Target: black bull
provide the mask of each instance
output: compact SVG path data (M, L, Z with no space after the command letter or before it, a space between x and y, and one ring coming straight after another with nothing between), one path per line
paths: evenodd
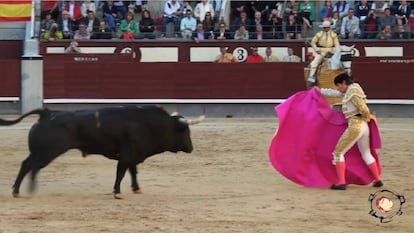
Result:
M18 197L21 183L26 175L31 172L30 190L34 191L36 174L43 168L60 155L71 149L79 149L83 155L90 154L99 154L118 161L113 193L115 198L119 197L121 182L128 168L132 179L131 189L136 193L140 190L137 179L137 165L150 156L167 151L175 153L181 151L188 153L192 153L193 147L190 135L189 124L199 123L202 119L194 120L185 120L182 116L169 114L161 108L156 106L146 106L142 107L123 107L105 108L93 110L67 111L53 111L46 109L36 109L15 120L6 120L0 119L0 125L14 125L29 115L36 114L40 116L38 121L31 128L28 142L30 154L22 163L13 187L13 196Z

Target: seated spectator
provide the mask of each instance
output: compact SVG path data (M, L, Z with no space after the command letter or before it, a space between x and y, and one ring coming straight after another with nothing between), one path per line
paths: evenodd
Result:
M314 18L314 7L313 3L308 0L305 0L299 4L299 12L298 16L301 18L302 26L302 37L306 37L306 33L308 29L311 29L313 24Z
M380 19L381 29L384 29L386 25L390 25L392 30L394 31L396 27L396 17L393 15L391 15L391 11L390 8L386 8L384 12L384 16L381 16Z
M73 21L69 19L69 14L67 11L63 11L62 14L62 15L58 20L58 30L62 32L63 34L63 39L72 39L73 37L74 32L73 31Z
M264 57L264 61L267 62L278 62L280 61L276 56L272 55L272 49L271 47L267 47L265 51L266 56Z
M397 20L397 24L400 25L405 25L410 17L411 13L411 7L407 2L406 0L402 0L400 4L396 9L395 12L395 16Z
M219 25L219 29L215 32L215 39L220 40L233 39L230 32L227 30L226 29L226 25L224 23L220 23Z
M284 39L283 32L283 26L282 18L278 17L278 11L274 9L273 9L271 13L270 20L263 25L264 34L265 32L267 34L267 38L272 39Z
M220 17L219 17L221 12L225 9L225 5L227 4L227 0L208 0L208 3L210 3L214 10L214 17L212 17L213 20L217 22L218 21ZM229 6L231 5L229 4L228 4Z
M262 25L258 24L257 26L256 24L256 28L255 32L251 33L250 34L250 39L256 40L260 40L269 39L267 33L266 35L263 31L263 29Z
M284 16L283 19L287 21L290 15L294 15L297 16L299 8L299 3L294 0L289 0L286 4L284 12Z
M375 39L377 36L378 32L379 32L381 27L380 24L380 20L376 15L375 11L372 8L369 12L367 17L362 21L360 23L362 31L361 32L361 39Z
M74 35L74 39L77 40L89 40L90 38L90 33L87 31L86 26L84 23L80 23L78 28L79 29L75 31Z
M397 30L394 34L393 37L393 39L410 39L410 33L405 30L405 25L398 25Z
M338 2L334 5L333 10L334 12L338 12L339 14L339 18L341 19L347 15L349 8L349 4L344 0L338 0Z
M234 39L237 40L249 40L249 33L246 29L245 25L241 25L238 30L237 29L234 35Z
M50 28L48 32L47 30L43 35L43 39L50 41L54 41L63 39L63 35L62 32L58 31L58 25L55 23L53 23Z
M381 17L385 15L385 11L388 7L389 10L389 6L388 3L383 0L375 0L371 5L371 9L373 9L377 16L377 17Z
M286 39L301 39L301 27L298 23L295 16L293 15L289 15L288 20L288 21L285 26L286 35Z
M88 11L91 11L96 12L96 10L97 10L94 2L90 0L85 0L81 5L81 13L82 17L86 18L88 15Z
M65 49L65 53L81 53L81 51L79 47L78 42L74 41L72 41L69 46Z
M213 6L205 0L201 0L201 2L197 4L195 8L194 9L194 15L197 20L201 22L203 22L206 14L209 11L211 15L213 19L214 18L214 14L215 12Z
M120 23L121 19L121 14L118 14L117 8L113 5L113 0L108 0L104 2L102 6L103 15L103 19L106 23L108 27L112 30L114 30L116 23Z
M127 16L127 6L125 5L123 0L114 0L113 2L113 6L114 6L116 11L121 15L121 19L125 19Z
M354 10L351 8L349 8L348 12L348 16L347 16L342 19L341 32L340 34L342 39L352 39L359 38L360 34L360 30L359 19L355 16L354 15Z
M57 21L58 18L60 13L59 4L59 0L49 0L47 1L42 1L41 10L41 20L43 20L45 19L47 14L51 14L51 18L55 21Z
M114 30L113 28L112 38L119 39L121 39L123 34L123 32L122 32L120 27L120 23L116 23L115 26Z
M202 21L203 26L204 30L208 32L212 31L213 33L215 25L215 21L210 12L207 12L205 16L204 21Z
M98 29L93 35L94 37L92 38L97 39L112 39L112 32L108 27L104 21L101 21Z
M369 11L371 10L371 6L368 2L367 0L362 0L356 5L354 15L359 18L360 21L365 20L365 19L368 15Z
M86 25L87 29L91 36L91 38L95 38L94 33L98 32L100 25L100 20L95 16L95 12L91 11L88 11L87 13L87 17L81 19L81 22Z
M339 17L339 13L337 12L333 12L331 20L330 19L331 25L331 30L338 34L340 34L341 24L341 19Z
M133 1L130 1L128 8L131 12L132 13L141 13L144 11L142 10L148 9L148 0L137 0Z
M162 26L162 32L161 37L164 37L166 33L166 27L168 23L173 23L174 25L174 33L178 36L177 34L180 30L181 7L180 3L177 2L177 0L167 0L164 7L164 12Z
M234 32L239 29L241 25L244 25L246 30L249 30L252 24L250 19L247 17L247 13L245 12L241 12L239 17L238 17L234 20L233 29L232 27L231 31Z
M247 56L246 63L264 63L264 60L262 56L258 54L258 48L256 47L251 47L251 53Z
M214 61L216 63L236 63L238 62L236 58L233 55L233 54L227 52L228 48L226 47L220 47L220 55L217 56Z
M193 33L191 37L195 42L199 43L198 42L207 40L211 38L209 32L204 31L202 23L198 23L196 27L196 29Z
M299 62L301 61L300 57L296 56L293 49L292 48L288 48L288 55L282 58L282 61L285 62Z
M329 21L332 17L333 12L333 8L331 0L325 0L324 3L324 4L320 9L319 14L322 22L323 21Z
M188 0L184 0L182 5L181 6L181 12L183 16L185 16L187 12L187 10L189 10L193 12L193 9L191 5L190 6L190 1Z
M216 4L216 7L219 7L219 14L217 14L218 20L217 18L216 22L224 23L226 26L226 30L230 30L230 16L232 11L231 4L235 1L227 0L214 0L221 3L220 4Z
M377 39L382 40L387 40L392 39L393 35L391 26L390 25L386 25L382 31L377 35Z
M80 5L81 4L74 0L68 0L68 1L64 3L64 10L68 12L69 14L69 18L74 22L72 23L76 26L79 25L79 22L82 17L81 12Z
M251 1L245 5L247 9L246 9L249 18L253 18L257 17L256 13L258 12L260 13L260 17L265 18L269 13L270 8L274 3L271 1L261 0L257 0L255 1ZM256 25L259 24L263 24L263 22L257 22ZM254 26L255 26L254 22L253 25Z
M126 18L121 21L120 29L122 32L122 38L125 39L130 40L134 39L137 31L136 21L135 21L133 13L129 12L128 11Z
M262 16L261 12L257 11L256 11L254 15L253 21L252 19L251 22L251 26L249 30L249 32L255 32L256 30L256 26L259 25L264 25L266 24L265 20Z
M230 2L231 16L232 18L236 18L239 17L241 12L247 12L246 1L241 1L231 0Z
M183 17L180 24L180 29L182 37L186 40L190 39L193 37L193 33L196 29L197 27L197 23L196 19L192 16L192 12L189 10L187 10L186 15L186 17ZM202 24L201 25L202 27Z
M401 1L399 0L388 0L387 3L388 1L388 6L391 10L392 14L395 14L396 13L398 8L401 4Z
M155 29L154 25L154 21L149 11L148 10L144 10L142 13L142 19L141 19L139 24L140 32L138 35L138 39L142 39L146 38L151 39L155 39L154 29Z
M46 18L41 21L41 38L42 36L45 32L50 31L51 27L54 23L56 23L54 19L52 19L52 15L49 13L47 13L45 17Z

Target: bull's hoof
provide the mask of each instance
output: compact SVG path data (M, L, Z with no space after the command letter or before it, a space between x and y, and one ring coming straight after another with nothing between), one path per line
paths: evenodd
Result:
M19 198L20 196L20 194L16 192L13 192L12 194L14 198Z
M113 193L114 200L115 199L123 199L122 195L120 194L122 193Z
M141 189L137 189L132 191L134 192L132 193L137 194L142 194L143 193Z

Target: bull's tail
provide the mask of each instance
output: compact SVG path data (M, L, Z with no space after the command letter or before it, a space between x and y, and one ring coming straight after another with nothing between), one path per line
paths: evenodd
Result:
M45 108L40 108L42 109L36 109L29 112L25 114L14 120L5 120L0 118L0 125L4 126L13 125L18 123L26 117L30 115L36 114L40 116L40 119L42 119L50 116L50 112L49 110Z

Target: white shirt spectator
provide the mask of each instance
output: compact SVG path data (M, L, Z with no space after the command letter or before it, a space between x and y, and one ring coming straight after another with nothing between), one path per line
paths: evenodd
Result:
M346 33L350 33L355 36L360 34L359 21L359 20L356 16L352 16L352 18L351 18L347 16L342 19L341 31L340 33L343 38L345 37Z
M178 11L182 8L181 7L180 3L175 0L167 0L165 4L164 10L164 14L167 16L171 16L176 15L177 11Z
M198 3L195 8L194 10L194 14L196 18L198 18L202 23L204 20L206 12L210 12L212 18L214 18L214 13L215 13L214 9L212 5L206 2L206 0L202 0L202 2Z

